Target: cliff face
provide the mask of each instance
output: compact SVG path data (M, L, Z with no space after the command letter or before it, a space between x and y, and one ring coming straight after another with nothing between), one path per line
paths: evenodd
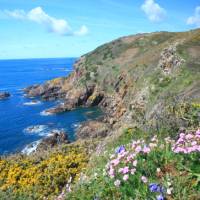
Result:
M64 99L64 103L48 111L53 113L62 112L73 109L78 106L101 106L107 114L104 120L114 127L120 126L120 124L127 124L144 128L159 128L163 125L170 128L198 126L199 114L192 105L198 105L200 98L200 29L191 31L176 33L160 32L123 37L99 47L93 51L81 57L74 65L75 71L66 78L60 78L49 81L43 85L34 86L27 89L26 90L28 96L41 96L44 100L60 98ZM196 113L193 120L193 112ZM188 113L192 115L187 117Z

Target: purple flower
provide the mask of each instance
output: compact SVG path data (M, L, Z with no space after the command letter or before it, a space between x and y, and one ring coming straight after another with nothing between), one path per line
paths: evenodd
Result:
M164 200L165 199L163 195L160 195L155 198L158 200Z
M150 185L149 183L149 188L151 192L158 192L159 185L155 183L151 183Z
M151 192L155 192L164 193L164 188L158 184L154 183L150 183L152 184L149 184L149 188Z
M117 153L118 154L125 151L125 147L123 145L119 147L114 151Z

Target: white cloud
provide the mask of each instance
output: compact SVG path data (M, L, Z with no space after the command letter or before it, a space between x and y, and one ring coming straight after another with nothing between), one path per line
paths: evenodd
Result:
M141 7L141 8L145 13L150 21L155 22L159 22L163 20L166 14L166 12L164 8L163 8L153 0L145 0L144 4Z
M89 32L87 27L84 25L82 26L81 27L79 31L75 31L74 34L74 35L81 36L88 34L88 32Z
M196 7L194 15L188 18L186 22L188 25L194 25L198 27L200 27L200 6Z
M24 10L16 10L12 11L6 10L5 13L11 17L15 18L16 19L25 19L26 18L26 14Z
M88 30L86 26L85 25L81 26L80 30L78 31L73 31L72 29L66 20L62 19L58 19L48 15L49 14L45 13L41 7L37 7L26 13L24 10L22 10L6 11L6 14L13 18L20 20L28 20L36 23L41 25L45 27L48 32L51 32L56 33L60 35L71 35L82 36L87 34L88 32Z

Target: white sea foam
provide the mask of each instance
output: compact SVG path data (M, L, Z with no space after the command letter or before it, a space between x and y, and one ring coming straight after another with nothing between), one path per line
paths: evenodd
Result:
M46 125L36 125L34 126L30 126L24 129L24 133L31 134L37 134L39 136L44 137L48 137L52 135L57 132L64 131L64 129L51 129Z
M43 125L37 125L33 126L30 126L24 129L25 134L26 133L35 134L42 134L42 133L47 131L48 127L49 126Z
M21 151L23 155L24 154L29 155L37 150L38 145L40 144L41 140L37 140L39 141L36 141L28 145Z
M49 112L45 110L41 112L40 113L41 116L45 116L54 115L54 114Z
M82 125L79 123L74 123L73 125L72 123L72 127L76 129L77 129Z
M23 105L28 106L38 105L42 103L39 101L29 101L31 102L27 102L23 103Z

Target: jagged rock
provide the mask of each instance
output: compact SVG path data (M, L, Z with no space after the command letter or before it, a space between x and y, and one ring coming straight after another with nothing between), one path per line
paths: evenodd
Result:
M6 99L10 97L10 93L6 92L1 92L0 95L0 100Z
M160 58L158 66L163 69L163 72L166 73L170 73L173 69L178 67L182 64L184 63L184 59L180 58L176 53L176 46L179 44L177 43L173 45L172 45L167 48L164 49L161 53L161 58Z
M65 132L61 131L53 131L51 136L47 137L43 139L42 140L37 147L37 151L46 150L49 148L51 148L57 145L65 144L69 143L68 136Z
M49 109L45 111L46 113L51 114L56 114L64 112L73 110L76 106L76 102L75 102L71 100L72 101L66 101L66 102L59 105L55 107Z
M102 92L95 91L88 99L86 103L87 106L95 106L99 105L99 103L103 100L104 96L104 93Z
M105 123L97 121L90 121L83 123L79 128L76 133L77 138L80 139L95 138L100 137L104 137L108 135L109 131L109 126Z
M55 100L61 98L62 98L66 95L65 94L61 89L61 85L59 84L54 84L50 82L48 82L42 85L35 85L25 88L24 91L25 92L27 97L40 97L45 100Z

